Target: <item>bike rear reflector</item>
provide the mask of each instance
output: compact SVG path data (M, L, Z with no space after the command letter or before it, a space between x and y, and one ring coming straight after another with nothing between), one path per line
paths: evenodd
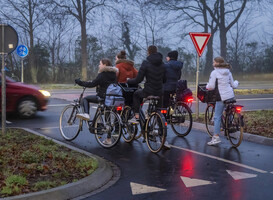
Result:
M167 126L167 122L165 122L165 126Z
M167 114L167 110L161 110L162 115L163 114Z
M115 109L118 111L122 111L122 106L119 106Z
M193 97L189 97L189 99L188 97L186 101L189 103L192 103L193 101Z
M236 113L240 113L242 109L242 107L236 107Z

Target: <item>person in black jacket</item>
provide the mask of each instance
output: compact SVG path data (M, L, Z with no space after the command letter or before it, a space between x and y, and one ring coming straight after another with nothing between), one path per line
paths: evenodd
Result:
M143 99L144 98L150 96L150 95L159 96L161 97L163 93L163 83L165 80L165 70L163 60L162 62L163 57L161 53L157 52L157 47L153 45L148 47L148 57L142 63L138 73L137 77L133 79L128 79L127 83L130 84L134 85L138 84L143 81L144 78L146 78L146 82L144 84L144 89L140 89L136 91L135 92L133 96L133 109L135 113L135 117L128 121L131 123L136 123L137 125L139 118L139 113L140 105ZM158 104L157 106L162 106L162 99Z
M82 81L78 79L75 80L75 83L81 86L90 88L94 87L98 87L96 89L97 94L95 95L90 95L83 98L81 103L84 109L84 113L82 114L77 114L77 117L82 119L85 120L90 120L89 111L89 102L96 103L98 103L98 97L105 99L106 91L109 85L116 82L116 76L117 68L113 67L111 61L108 59L102 59L100 62L98 74L96 78L92 81Z
M170 95L175 93L176 92L177 82L181 77L181 71L183 67L183 62L179 61L177 61L178 56L178 52L176 51L172 51L168 53L166 58L167 62L165 65L166 77L166 81L164 84L163 106L165 108L169 107Z

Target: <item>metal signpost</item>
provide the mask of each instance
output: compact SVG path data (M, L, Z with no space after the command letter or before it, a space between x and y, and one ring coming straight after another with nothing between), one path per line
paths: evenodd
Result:
M197 62L196 80L196 119L200 118L199 117L199 101L197 96L199 81L199 61L202 54L208 42L211 35L210 33L194 33L190 32L189 34L196 49L198 55L197 56Z
M5 56L11 53L16 49L18 42L18 37L17 33L14 28L9 25L5 24L0 24L0 53L2 57L2 66L1 73L2 71L1 78L2 92L2 96L1 101L2 99L1 109L2 115L1 119L2 123L2 133L5 134L6 132L6 81L5 64L4 59L5 61Z
M23 45L19 45L16 50L17 55L22 58L21 61L21 81L23 84L24 80L24 67L23 62L24 56L25 58L28 54L28 50L27 46Z

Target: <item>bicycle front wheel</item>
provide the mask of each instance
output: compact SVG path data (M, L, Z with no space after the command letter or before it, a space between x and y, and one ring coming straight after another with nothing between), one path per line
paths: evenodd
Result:
M94 128L95 126L95 136L97 141L102 147L106 148L110 148L114 146L119 142L121 135L121 120L118 114L110 110L106 110L108 111L101 111L96 118L95 121Z
M182 137L183 137L189 134L191 130L192 126L192 116L190 108L185 104L184 103L180 103L180 104L175 105L174 111L170 116L170 122L172 129L177 136Z
M67 105L63 110L60 117L59 122L59 128L62 136L65 140L70 141L74 140L78 135L81 130L82 124L82 120L76 117L76 116L79 112L79 110L77 106L73 105Z
M122 136L125 142L129 143L130 142L133 140L134 140L135 136L137 133L138 129L136 124L128 123L128 120L134 117L134 114L132 108L130 106L126 106L122 112L121 115L121 119L123 124L122 125Z
M163 116L161 116L162 114L158 112L155 112L151 114L147 120L145 128L145 132L146 142L151 152L156 153L160 151L163 147L165 142L167 133L166 132L165 121Z
M210 102L207 106L205 113L205 123L207 132L210 137L212 137L214 133L214 113L215 105L211 103Z
M228 114L227 115L225 121L225 133L233 147L237 147L241 144L243 137L243 127L244 125L243 118L240 114L235 112L236 111L232 111Z

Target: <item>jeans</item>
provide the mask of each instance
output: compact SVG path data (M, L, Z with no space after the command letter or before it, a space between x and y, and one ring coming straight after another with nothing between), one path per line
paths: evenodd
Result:
M83 101L81 102L84 109L84 113L90 114L89 113L89 102L94 103L98 103L98 97L95 95L90 95L85 97L81 100Z
M221 101L216 101L215 107L214 120L214 135L219 134L220 134L221 122L222 115L224 108L224 103Z

